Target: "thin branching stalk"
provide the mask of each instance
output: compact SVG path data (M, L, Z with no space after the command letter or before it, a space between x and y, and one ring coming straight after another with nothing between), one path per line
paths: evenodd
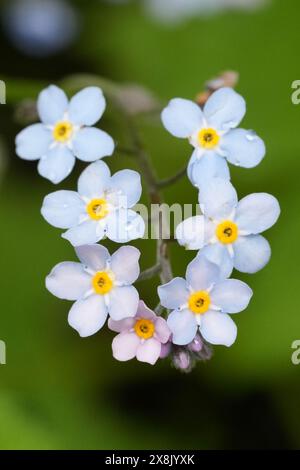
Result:
M138 282L143 281L150 279L151 279L161 273L161 265L159 262L151 267L145 270L139 275Z
M158 187L158 181L149 156L145 150L139 135L139 132L130 116L127 116L127 124L129 129L133 147L135 150L136 158L148 190L149 198L151 204L156 204L160 205L164 202L163 197ZM167 241L163 239L163 228L164 224L163 215L159 212L158 217L152 218L151 222L156 225L156 232L158 236L157 240L156 255L156 265L160 266L159 274L162 283L166 283L172 280L173 276L171 264L169 257L169 250Z
M167 187L174 184L184 177L186 174L187 169L185 165L182 169L172 176L168 178L160 180L157 184L158 188L162 189L163 188Z

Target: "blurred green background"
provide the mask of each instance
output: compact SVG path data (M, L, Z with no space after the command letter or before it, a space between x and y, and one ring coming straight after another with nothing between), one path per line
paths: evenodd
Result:
M291 103L291 82L300 78L298 54L300 5L298 0L271 0L271 5L251 13L232 11L204 18L199 16L173 26L161 24L146 16L136 4L113 6L94 0L73 2L81 21L81 31L75 42L65 51L50 57L33 58L16 51L2 31L0 40L1 72L7 84L7 105L0 106L2 173L0 189L1 241L1 295L0 338L7 343L7 364L0 366L0 449L183 449L298 448L300 444L300 368L291 363L292 341L300 338L299 269L299 241L300 224L298 216L300 156L300 107ZM231 167L233 181L241 197L249 193L262 191L274 194L280 201L282 213L279 223L266 234L274 254L268 266L256 275L236 275L250 284L255 294L247 311L235 317L238 327L238 339L231 348L217 347L211 361L197 366L190 375L179 373L164 360L154 367L136 362L118 363L111 356L112 332L105 330L90 338L82 339L67 324L68 303L51 296L44 287L44 278L55 264L64 260L75 260L73 249L60 237L60 231L48 225L39 214L43 197L55 188L37 174L36 164L19 160L14 154L14 137L23 126L16 118L16 109L21 99L35 98L40 88L49 83L57 83L70 74L85 73L98 74L120 83L135 82L150 89L164 102L175 96L194 98L206 80L227 69L237 70L241 74L237 90L247 99L248 111L242 127L255 129L267 144L267 156L259 166L250 170ZM191 151L187 143L171 137L157 121L142 120L139 124L146 144L160 177L167 177L186 163ZM181 182L165 191L168 203L197 203L197 194L185 177ZM184 275L186 264L196 255L174 245L171 250L175 275ZM118 142L125 138L115 111L108 109L101 124ZM153 308L157 303L156 280L139 284L141 297ZM142 268L151 265L155 246L146 240L135 244L142 249ZM126 167L135 168L135 161L117 154L108 161L112 171ZM74 188L83 165L77 163L76 170L59 188Z

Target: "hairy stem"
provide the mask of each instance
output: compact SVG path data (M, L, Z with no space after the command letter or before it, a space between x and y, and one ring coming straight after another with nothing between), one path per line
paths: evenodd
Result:
M164 307L159 303L154 310L157 315L161 315L164 310Z
M186 175L187 167L186 169L186 166L172 176L168 178L160 180L157 184L158 188L164 188L173 184L180 180L180 179Z
M161 271L161 265L162 264L158 263L147 269L142 272L141 273L137 281L138 282L150 279L154 277L160 273Z
M148 189L149 196L151 204L163 204L163 197L158 187L158 181L150 159L142 144L138 131L131 118L127 116L127 121L132 141L133 146L135 150L138 163ZM164 224L163 215L159 213L158 217L150 221L156 225L158 233L156 256L157 263L156 264L160 266L160 278L162 283L167 283L173 278L173 274L169 257L168 242L164 240L162 235L163 231L162 229Z

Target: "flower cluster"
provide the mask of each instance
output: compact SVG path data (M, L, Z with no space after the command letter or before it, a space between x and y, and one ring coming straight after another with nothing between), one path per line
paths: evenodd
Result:
M245 100L231 88L224 87L212 94L202 109L199 105L189 100L178 98L172 99L162 113L162 121L166 129L174 136L187 139L194 149L187 168L188 177L199 192L198 198L201 215L188 218L179 224L176 229L176 238L179 244L190 250L198 250L197 257L187 266L186 279L177 278L158 288L161 305L171 310L167 322L172 334L172 344L185 347L180 352L183 362L179 360L179 368L189 369L190 345L200 334L200 344L203 340L210 344L231 346L237 337L237 327L229 315L240 312L247 307L252 296L252 291L248 285L241 281L229 278L234 268L242 273L255 273L264 267L270 259L271 251L269 242L260 234L275 224L280 214L280 208L278 202L274 196L264 193L251 194L238 201L237 193L230 180L229 163L247 168L251 168L259 164L265 155L265 144L253 131L237 128L246 113Z
M108 328L118 333L112 344L113 356L120 361L129 360L136 356L139 361L154 364L160 357L162 348L170 339L170 330L165 319L151 311L139 297L139 293L133 285L140 273L139 263L140 251L132 246L122 246L110 256L108 250L97 242L106 238L121 244L143 237L145 229L144 219L133 209L141 197L142 189L140 174L127 168L112 175L108 166L100 158L114 154L114 140L105 132L93 127L103 114L106 105L102 90L96 87L88 87L76 94L69 102L63 90L51 85L39 94L37 105L41 123L32 125L20 132L16 138L16 152L19 157L28 160L39 160L38 172L53 183L58 184L70 174L74 166L76 157L82 161L93 162L83 171L78 180L77 191L63 190L56 191L46 196L42 205L41 212L45 220L55 227L67 230L61 235L74 246L80 262L62 262L55 266L46 279L46 287L56 297L74 302L68 316L68 323L84 338L96 333L102 328L109 316Z
M236 128L244 116L246 107L244 99L230 88L222 88L213 94L202 109L194 102L177 98L172 100L162 113L162 122L171 135L188 139L194 150L187 169L189 179L199 192L199 206L201 214L183 221L176 227L176 238L179 244L198 252L187 268L185 279L177 277L158 287L160 303L155 311L150 310L140 298L137 290L133 285L140 276L140 251L131 245L121 246L111 256L105 246L97 243L107 238L116 243L123 244L144 236L145 228L144 220L134 209L141 196L142 190L140 174L126 168L112 175L108 166L100 158L114 154L114 141L108 134L94 126L105 110L105 101L102 91L96 87L88 87L78 93L69 101L62 90L53 85L39 93L38 110L42 123L32 125L20 132L16 139L16 151L19 157L28 160L39 160L38 172L53 183L59 183L69 175L73 168L76 157L85 162L92 162L80 175L76 191L58 190L46 196L41 207L42 216L49 224L66 231L61 235L74 246L79 262L62 262L55 266L46 279L46 287L56 297L74 302L69 312L68 322L83 338L97 333L104 325L108 317L108 328L117 333L112 343L113 357L121 362L135 358L153 365L161 358L170 356L175 367L188 372L196 361L208 359L211 354L210 345L232 346L237 336L237 327L230 315L246 310L252 296L252 290L244 282L229 278L234 268L245 273L255 273L266 265L270 258L271 250L268 241L260 234L275 224L280 212L279 204L273 196L264 193L252 194L239 201L231 181L227 162L249 168L258 164L265 155L264 142L252 132ZM167 318L157 314L165 309Z

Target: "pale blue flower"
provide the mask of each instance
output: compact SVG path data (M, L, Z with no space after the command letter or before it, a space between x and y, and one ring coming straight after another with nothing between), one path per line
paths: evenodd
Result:
M176 227L176 237L180 245L192 250L200 250L208 259L219 264L226 275L230 275L233 268L246 273L255 273L264 267L269 261L271 254L271 249L267 240L260 234L274 225L280 214L280 207L276 197L266 193L255 193L247 196L238 202L236 190L230 182L219 178L213 178L199 191L199 204L203 215L188 218Z
M204 17L220 13L229 10L251 11L265 4L267 0L143 0L147 11L157 20L163 23L172 24L176 24L197 16L204 16Z
M135 171L126 169L119 171L112 176L108 167L103 161L97 161L88 166L82 173L78 181L78 192L61 190L50 194L45 197L41 211L44 218L53 226L64 229L69 229L62 236L71 242L73 246L95 243L106 236L113 241L120 243L124 243L144 236L145 224L141 216L131 209L140 199L142 191L140 174Z
M245 100L231 88L221 88L212 95L206 103L203 110L196 103L189 100L178 98L172 99L162 113L162 121L166 129L175 137L186 138L195 149L188 165L188 176L192 183L199 188L212 177L219 177L229 180L230 176L227 162L247 168L252 168L259 164L265 154L265 146L263 141L252 131L241 129L235 129L244 117L246 110Z
M79 18L74 7L69 1L63 0L11 0L8 2L4 2L2 17L3 27L13 44L22 52L30 56L41 57L45 57L59 52L69 46L76 37L79 31Z
M233 279L226 279L217 264L211 263L205 256L199 255L187 266L186 279L177 277L168 283L157 288L161 304L166 308L172 310L167 320L168 325L173 335L172 342L178 345L186 345L192 342L199 330L206 341L212 344L231 346L235 341L237 334L237 327L229 315L240 312L247 308L253 293L249 286L241 281Z
M193 17L202 16L206 17L211 15L220 13L224 11L231 10L251 11L268 3L268 0L141 0L147 13L156 20L164 24L171 25L183 22ZM110 3L115 4L127 3L131 0L105 0Z
M39 94L37 105L41 123L31 125L20 132L16 138L16 152L19 157L26 160L39 160L38 169L40 175L48 179L55 184L59 183L71 173L75 163L75 157L86 162L91 162L112 154L114 150L114 143L111 137L105 132L92 126L100 119L105 109L106 103L101 89L97 87L87 87L78 93L69 101L64 91L54 85L50 85Z
M132 285L140 274L139 263L140 251L133 246L124 246L120 248L111 256L105 246L96 245L86 245L76 248L76 254L81 262L63 262L56 265L46 279L46 287L52 294L61 299L75 301L69 312L68 322L83 338L94 334L101 329L109 315L115 321L119 321L125 318L134 317L137 311L139 300L139 293Z

